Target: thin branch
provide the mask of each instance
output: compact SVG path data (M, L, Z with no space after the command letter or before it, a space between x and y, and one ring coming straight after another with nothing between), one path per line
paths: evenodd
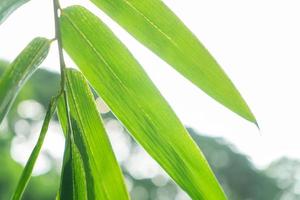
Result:
M55 37L57 41L58 45L59 58L60 62L61 81L61 94L63 95L64 99L65 106L66 110L67 119L68 121L68 125L67 130L68 128L68 133L72 134L71 122L67 97L65 85L66 83L66 76L65 71L66 67L64 59L62 43L60 26L59 17L59 11L61 12L62 9L61 8L59 4L59 0L53 0L54 13L55 25Z
M59 18L59 9L61 12L61 9L58 0L53 0L54 15L55 25L55 37L57 41L58 45L59 59L60 63L61 81L61 87L62 91L64 91L65 85L65 74L64 70L66 67L65 63L64 58L62 47L62 43L61 34Z

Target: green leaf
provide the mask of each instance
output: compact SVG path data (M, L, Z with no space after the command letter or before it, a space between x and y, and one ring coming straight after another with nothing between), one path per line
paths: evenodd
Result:
M68 133L69 129L69 126L67 116L67 110L65 105L66 105L65 99L63 93L58 100L58 111L57 111L60 124L61 124L61 127L63 131L65 137L67 138Z
M89 199L105 199L110 200L121 199L123 200L130 199L126 189L121 171L114 155L100 116L95 104L94 98L84 77L78 72L74 70L66 70L66 74L67 96L70 112L72 136L81 156L86 175L87 194ZM62 121L66 122L66 117Z
M206 199L215 200L221 200L226 198L208 164L200 150L191 138L182 124L141 67L130 53L124 46L102 22L94 15L82 7L75 6L62 10L61 25L63 44L65 49L78 66L94 88L129 131L148 152L183 189L194 199L202 200ZM86 103L83 105L87 113L91 113L91 109L86 108ZM82 95L83 91L76 91L74 95ZM73 81L74 86L77 81Z
M6 18L19 7L29 1L30 0L1 0L0 3L0 24L5 21Z
M60 190L56 198L59 200L60 199L66 199L83 200L87 199L87 191L86 180L83 163L81 156L77 147L74 143L74 141L71 135L72 134L68 134L66 139L65 148L61 178ZM65 114L65 111L64 113L60 113L59 115Z
M57 200L64 199L74 199L79 200L83 199L83 200L87 199L87 191L85 174L82 160L79 152L77 147L74 143L74 140L72 134L72 130L68 128L71 127L68 123L65 103L65 99L63 95L61 95L58 101L58 116L64 133L66 137L65 147L61 177L60 189L58 193L56 198Z
M23 193L28 183L32 173L33 168L40 152L44 139L46 135L51 118L52 117L54 113L56 108L57 99L56 97L51 100L51 101L43 123L42 127L37 143L34 148L29 158L23 171L12 199L13 200L17 200L21 199Z
M73 175L73 168L77 166L73 166L72 158L72 154L71 145L70 135L68 138L67 136L65 143L65 147L63 159L63 164L61 174L61 178L59 192L57 198L58 199L76 199L72 197L76 196L75 195L74 190L75 185L75 181ZM86 190L86 187L82 188L77 188L79 189ZM82 181L85 182L85 179ZM82 175L81 173L80 176Z
M90 0L105 12L138 40L172 66L180 73L213 98L237 114L252 122L256 123L255 118L240 94L231 81L205 47L201 43L170 9L160 0L107 0Z
M48 53L50 45L50 41L44 38L36 38L31 41L28 45L19 55L9 66L6 70L2 76L0 80L0 123L8 112L18 93L29 77L34 73L37 68L46 57Z

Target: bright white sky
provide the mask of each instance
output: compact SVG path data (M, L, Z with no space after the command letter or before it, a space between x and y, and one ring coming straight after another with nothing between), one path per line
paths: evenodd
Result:
M257 118L261 129L260 133L255 126L232 113L214 101L182 77L169 66L140 44L86 0L61 0L61 5L81 4L91 9L105 21L129 48L143 66L183 122L187 125L207 135L224 137L252 159L257 166L263 167L273 160L283 156L287 156L300 159L300 73L300 11L300 0L254 0L248 1L242 0L164 0L170 7L198 37L215 57L234 82L247 101ZM11 61L17 54L34 36L42 36L54 38L52 0L33 0L16 11L5 23L0 26L0 57ZM54 45L49 56L43 65L52 70L58 71L57 51ZM74 66L73 62L68 62L70 66Z

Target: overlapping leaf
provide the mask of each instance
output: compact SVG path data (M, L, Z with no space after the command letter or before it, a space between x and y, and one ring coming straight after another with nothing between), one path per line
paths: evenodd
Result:
M0 3L0 24L14 11L19 7L25 3L29 1L30 0L1 0Z
M199 199L221 200L226 198L202 153L191 138L172 110L140 66L126 48L100 20L91 13L82 7L74 6L63 10L62 15L60 20L62 32L63 45L66 50L98 93L105 101L114 113L136 139L181 187L194 199ZM80 102L84 95L85 91L77 87L79 80L71 82L68 87L76 87L72 95L78 98L76 102ZM90 114L92 109L86 108L88 103L84 102L82 106L87 116ZM76 104L75 100L72 107L75 109ZM83 117L82 120L88 120Z
M74 142L72 134L72 130L68 123L67 115L66 102L63 93L58 100L58 115L60 123L66 138L65 143L65 147L61 177L60 188L56 198L58 200L62 199L66 199L87 200L87 191L86 180L83 163L82 159L77 147Z
M89 89L89 87L84 78L80 73L74 70L66 70L67 84L67 97L69 105L71 122L70 129L72 133L70 137L70 153L71 157L70 162L83 163L86 181L86 187L88 199L105 199L110 200L121 199L130 199L126 189L121 171L115 158L112 149L105 131L99 114L96 108L93 95ZM81 180L77 175L78 174L82 176L82 173L73 173L73 180ZM60 117L64 128L67 119L63 117ZM81 166L78 164L75 165L71 163L69 167L73 165L73 171L76 170L76 166ZM77 152L76 151L80 152L80 159ZM76 195L77 190L72 192ZM66 183L61 185L65 187ZM60 109L58 110L62 111L65 109ZM65 194L61 194L62 197Z
M0 79L0 124L3 119L8 111L18 93L20 89L31 75L32 75L43 60L44 60L48 53L50 45L50 41L44 38L36 38L31 41L28 45L19 55L8 67Z
M32 171L39 154L46 135L51 118L55 112L57 100L58 99L54 98L52 99L45 117L39 137L37 143L34 148L29 158L23 171L19 181L16 189L12 198L12 200L17 200L21 199L23 193L28 183L31 176Z
M90 0L96 5L103 10L138 40L175 68L179 72L209 95L219 102L239 115L252 122L256 123L256 120L245 102L231 81L208 51L171 10L160 0Z

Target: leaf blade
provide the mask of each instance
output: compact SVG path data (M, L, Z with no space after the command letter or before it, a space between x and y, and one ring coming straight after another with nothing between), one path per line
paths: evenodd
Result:
M114 20L139 41L168 63L180 73L214 99L237 114L255 124L256 120L248 106L232 82L216 61L202 44L170 9L160 0L145 0L141 1L137 0L117 0L113 1L107 0L90 0L97 6L105 12Z
M68 53L98 93L105 101L117 117L126 127L129 131L150 154L189 195L195 199L226 199L224 194L213 174L203 155L191 138L175 114L160 94L146 74L130 53L103 23L96 17L85 9L77 6L73 6L63 10L61 18L61 28L62 32L63 46Z
M66 138L65 143L65 147L63 159L63 164L61 172L61 178L59 191L56 197L57 200L62 199L70 199L83 200L87 199L87 189L86 185L85 172L83 166L83 162L81 158L80 154L76 145L74 142L72 129L71 124L68 123L66 106L67 102L65 100L65 92L63 92L60 97L58 101L58 117L64 134Z
M0 5L0 24L4 22L7 17L11 14L18 8L30 0L1 0Z
M27 46L8 67L2 76L0 80L0 124L3 119L9 110L17 95L19 91L28 79L35 71L37 68L46 57L48 53L50 46L50 40L43 38L36 38L30 42Z
M67 97L70 111L71 125L75 144L77 146L81 156L86 174L86 178L88 199L112 199L110 200L119 199L129 199L129 195L128 195L121 171L115 158L101 119L96 107L93 96L85 79L78 71L72 70L66 70L66 75Z
M57 101L56 97L51 100L51 101L48 108L42 127L38 140L27 162L19 180L17 187L13 195L12 200L17 200L21 199L23 192L24 192L27 185L31 176L32 171L41 149L46 135L51 118L53 115L56 109L56 101Z

